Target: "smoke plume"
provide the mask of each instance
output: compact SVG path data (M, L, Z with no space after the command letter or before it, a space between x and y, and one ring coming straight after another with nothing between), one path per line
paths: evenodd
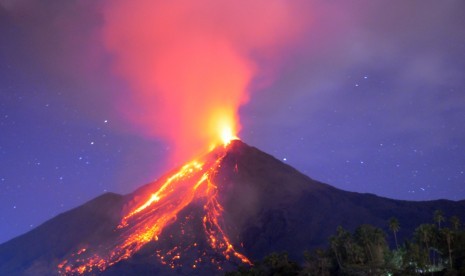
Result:
M215 144L221 143L220 134L227 127L236 135L240 129L238 111L239 107L248 101L251 81L263 71L263 62L270 64L270 60L277 60L284 47L297 38L299 31L303 25L302 16L295 16L299 9L288 1L268 0L235 0L227 1L209 0L191 1L187 0L159 1L148 0L132 1L108 1L104 7L104 15L105 21L103 31L105 44L114 56L114 65L116 72L125 78L130 85L131 91L121 98L119 106L127 118L146 136L160 137L173 144L172 161L183 161Z

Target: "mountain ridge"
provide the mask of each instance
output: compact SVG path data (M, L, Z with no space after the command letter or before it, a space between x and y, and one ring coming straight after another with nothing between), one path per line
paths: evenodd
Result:
M409 233L420 223L431 222L434 210L441 209L447 215L456 215L464 219L465 201L436 200L432 201L410 201L389 199L375 195L344 191L314 180L270 155L239 141L233 141L228 147L216 173L211 180L218 184L218 199L224 209L221 225L237 250L252 260L257 260L274 251L287 251L292 259L301 260L303 250L326 246L329 235L334 233L338 224L350 230L365 222L386 230L389 217L396 216L400 222L399 241L407 238L402 232ZM161 184L156 181L145 185L126 195L106 193L82 205L53 218L27 233L0 245L0 274L16 275L57 274L57 267L63 260L84 246L100 243L102 239L112 240L117 233L116 229L125 213L148 196L144 193ZM223 270L232 269L240 263L225 259L209 248L208 239L202 236L201 204L196 201L187 206L177 215L177 219L163 230L159 240L150 242L132 256L106 268L101 275L116 275L121 272L142 274L155 272L167 274L205 273L215 271L220 265ZM185 261L173 260L173 269L169 263L163 264L154 252L167 252L178 241L184 244ZM204 261L195 263L195 255L207 251L218 264L208 266ZM192 249L188 243L198 243L200 249ZM169 173L158 180L168 178ZM184 219L190 216L195 219L190 220ZM189 234L180 235L182 231Z

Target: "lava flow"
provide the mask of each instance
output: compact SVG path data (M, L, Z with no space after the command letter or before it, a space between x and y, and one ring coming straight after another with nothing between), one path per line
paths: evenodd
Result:
M127 259L137 252L145 245L152 241L157 243L162 232L169 225L176 221L181 210L193 202L202 202L203 208L201 220L205 239L211 250L222 255L224 260L229 260L251 265L249 259L237 250L226 233L223 224L222 215L223 209L218 198L218 188L214 181L215 176L227 151L227 146L234 137L227 129L224 134L224 147L217 147L211 152L200 159L189 162L173 173L160 181L161 185L156 190L135 206L123 217L115 232L118 234L116 240L108 244L99 245L98 249L89 247L83 248L60 263L58 267L60 274L83 274L98 271L102 271L120 261ZM176 246L170 250L155 250L154 255L158 256L160 262L172 268L176 268L176 260L181 259L183 254L181 246ZM213 258L208 259L208 255L204 252L199 254L189 266L195 269L202 261L214 264L221 270L221 263ZM197 242L188 247L197 246Z

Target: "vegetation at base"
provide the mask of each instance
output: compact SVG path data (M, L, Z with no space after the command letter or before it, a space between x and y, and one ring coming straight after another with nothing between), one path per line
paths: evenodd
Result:
M439 210L434 212L432 223L419 225L411 235L411 239L398 244L397 239L397 233L402 230L401 225L395 217L386 222L390 232L390 238L395 242L393 248L389 248L387 241L388 235L381 229L367 224L361 225L351 232L339 226L334 235L329 238L329 246L325 249L317 249L310 252L304 252L304 262L300 264L290 259L287 253L272 253L250 267L240 267L236 270L225 274L230 276L249 275L368 275L465 275L465 229L456 215L447 219L442 212Z

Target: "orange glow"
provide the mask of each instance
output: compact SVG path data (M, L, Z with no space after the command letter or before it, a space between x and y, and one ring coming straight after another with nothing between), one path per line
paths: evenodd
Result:
M225 142L238 134L241 128L238 116L238 108L249 100L249 92L252 80L258 75L263 79L261 64L256 60L265 61L267 71L273 71L270 60L279 60L281 50L288 44L295 41L304 23L301 16L296 16L300 7L292 1L246 0L202 0L198 1L184 0L167 1L161 0L108 0L104 6L103 11L105 19L103 29L105 45L114 57L115 71L125 79L130 86L127 94L121 95L119 107L121 112L138 132L150 137L163 138L173 146L171 152L172 161L177 163L190 159L207 150L211 144L217 145ZM231 129L225 131L225 124Z
M223 149L223 154L215 160L209 160L213 154L203 158L189 162L172 174L161 181L159 187L131 209L122 219L116 230L118 234L118 239L116 243L97 246L97 248L108 248L108 252L101 252L97 249L88 248L80 249L58 265L59 272L63 274L82 274L97 270L102 271L113 264L130 257L150 241L159 242L163 229L177 219L179 212L194 201L203 203L204 214L202 220L204 233L209 246L217 252L223 255L225 260L237 260L248 265L252 264L246 256L238 252L236 248L231 241L222 225L222 218L223 208L218 198L218 188L213 179L228 149ZM165 253L160 250L156 254L162 264L167 265L172 268L176 267L181 259L183 251L188 249L177 246ZM220 261L207 259L205 252L199 252L200 257L190 266L195 268L199 262L212 262L221 270ZM186 235L183 229L181 235ZM193 218L187 216L188 221ZM191 245L196 247L197 243Z
M223 142L224 145L228 145L232 140L237 139L238 139L238 137L234 135L232 129L228 126L226 126L222 128L221 134L221 138Z
M212 145L227 145L237 136L241 129L238 113L239 107L248 101L252 82L257 75L263 80L261 64L272 67L270 60L279 60L281 48L296 39L304 23L301 19L309 16L296 16L300 8L291 1L257 0L175 0L171 1L159 0L104 0L103 8L104 24L102 29L103 39L111 55L115 71L127 81L129 93L120 96L120 111L137 131L148 137L163 138L173 146L171 153L172 163L192 159L208 149ZM174 173L158 182L158 186L146 194L126 213L115 231L116 241L87 248L79 254L73 254L57 266L61 274L80 274L103 269L131 256L149 242L161 243L163 229L177 219L179 212L194 201L203 203L202 224L207 244L227 260L234 260L247 264L252 263L242 254L223 228L222 219L223 208L219 199L217 183L213 180L226 153L223 147L223 155L213 160L199 158L186 164ZM174 268L183 256L181 246L165 252L160 249L154 252L162 264ZM190 265L194 268L205 262L212 263L221 270L221 263L204 252Z
M232 140L239 139L237 135L237 129L240 127L237 125L238 119L235 119L235 114L227 114L223 111L217 111L215 116L211 119L207 128L211 129L214 134L215 132L214 140L211 141L210 146L210 150L212 150L219 145L227 146Z

